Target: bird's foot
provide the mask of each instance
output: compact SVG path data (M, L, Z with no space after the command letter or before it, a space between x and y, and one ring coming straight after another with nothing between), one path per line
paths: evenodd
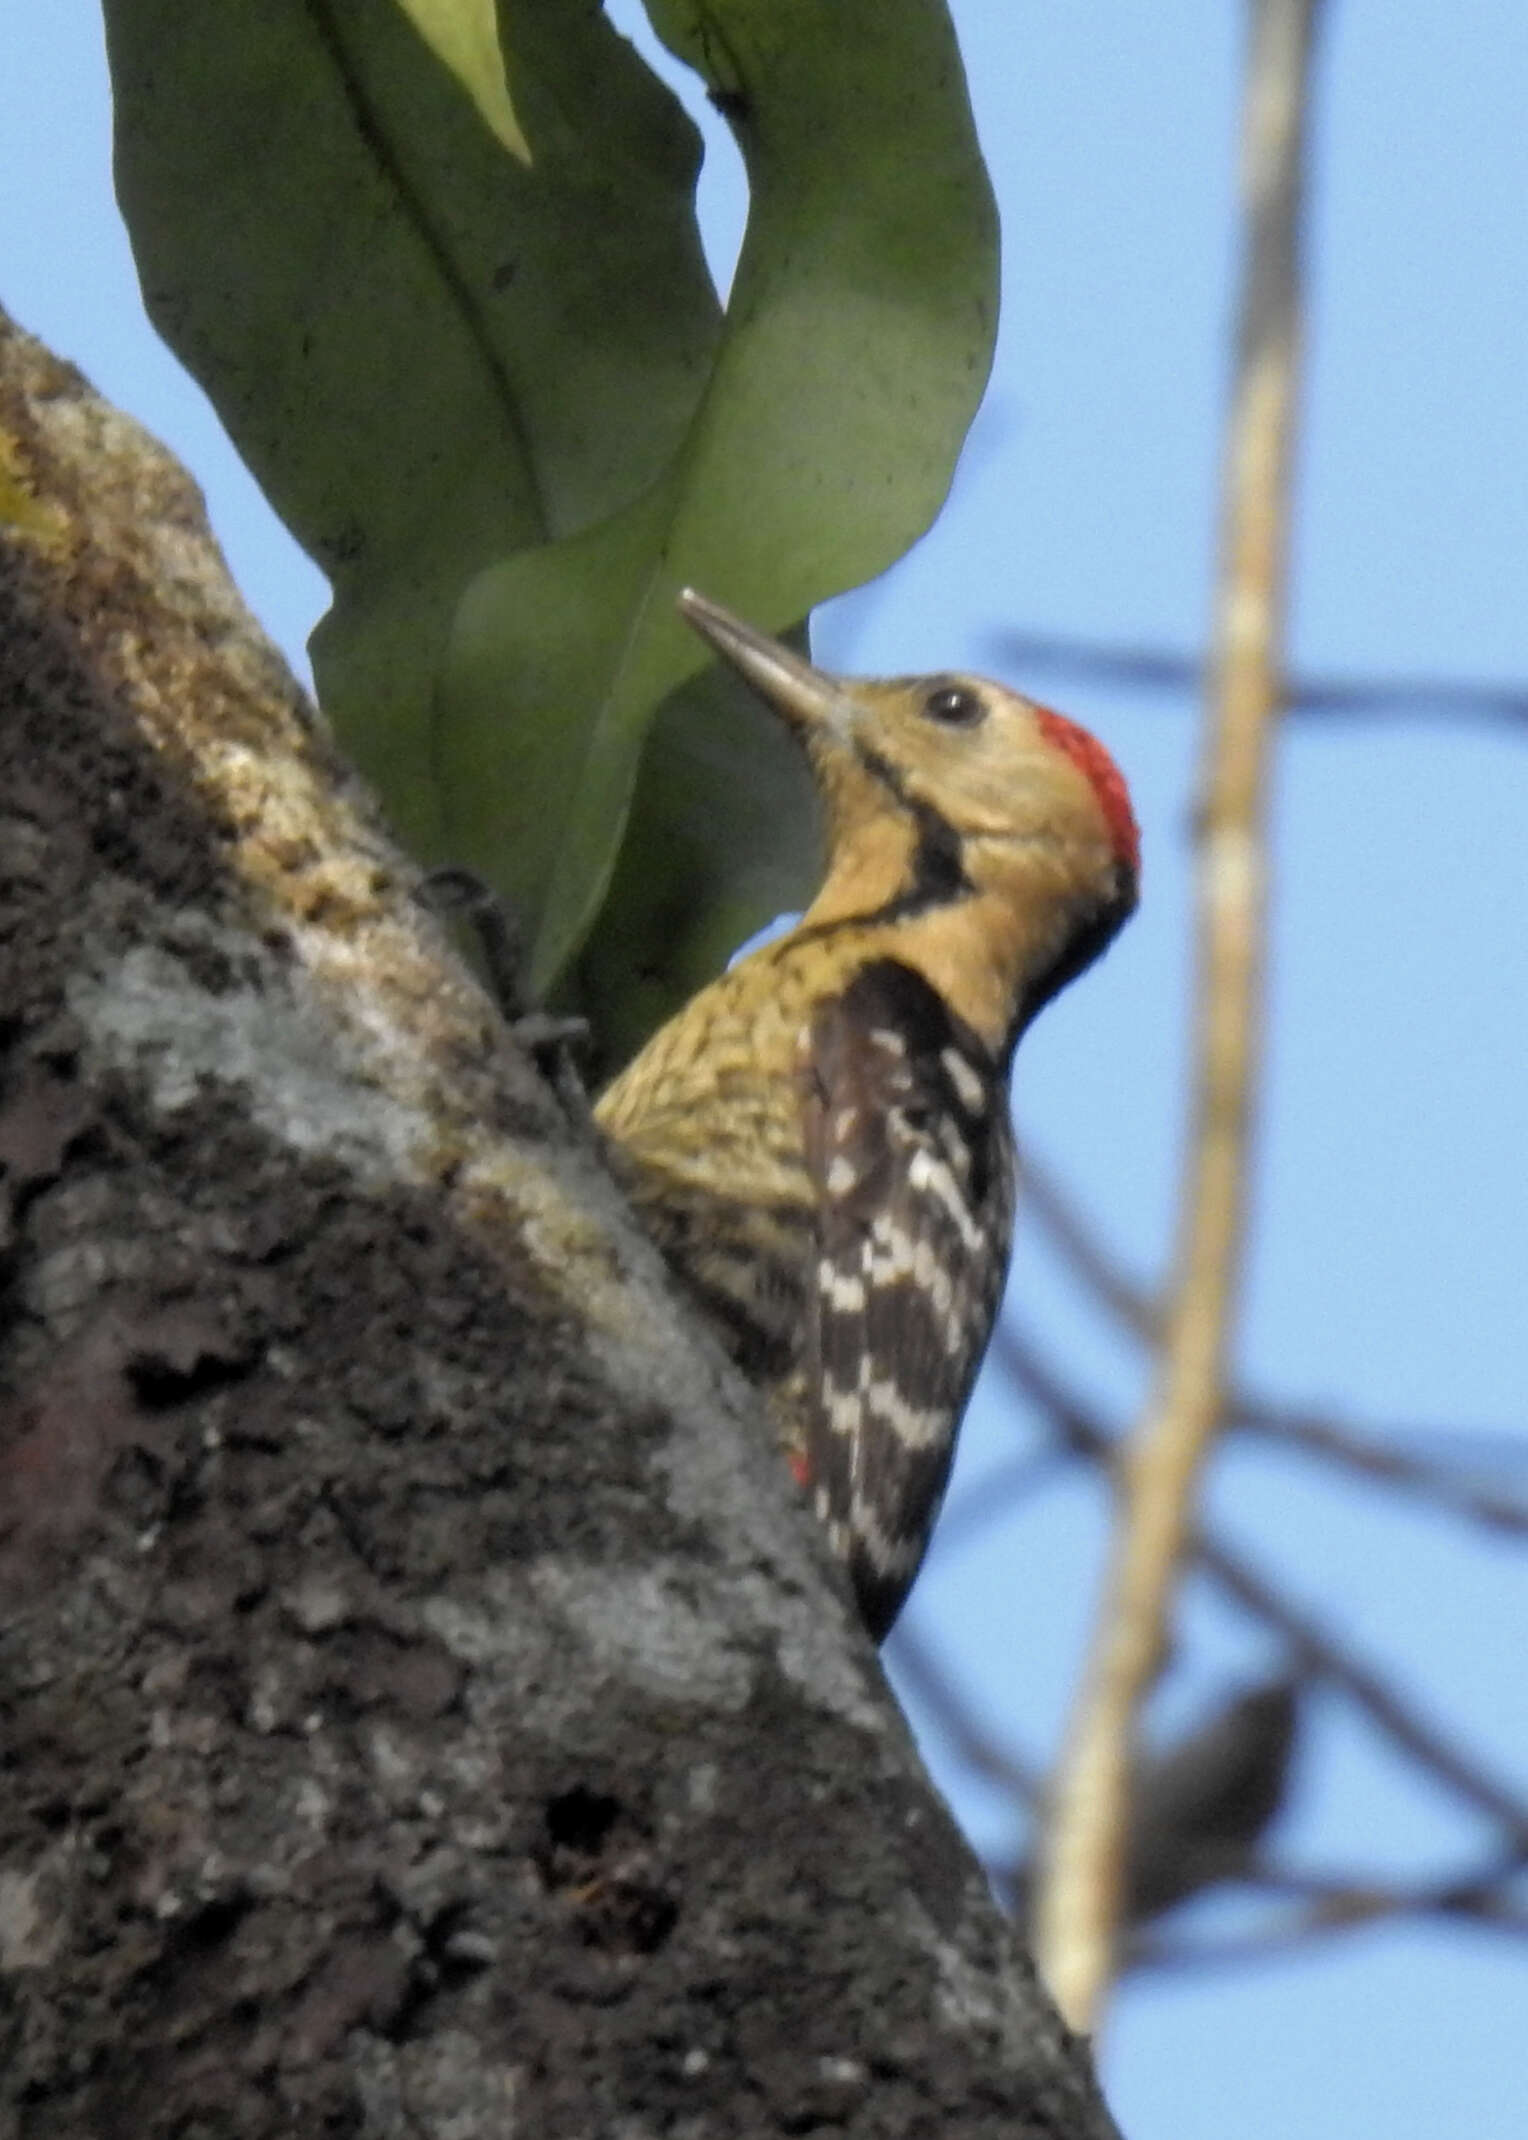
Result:
M524 933L510 904L477 873L458 865L446 865L430 871L418 885L416 897L434 913L459 919L468 927L478 947L491 994L517 1042L532 1059L572 1121L585 1125L591 1119L588 1097L574 1057L590 1043L590 1022L581 1017L554 1014L528 1004L524 984L526 957Z

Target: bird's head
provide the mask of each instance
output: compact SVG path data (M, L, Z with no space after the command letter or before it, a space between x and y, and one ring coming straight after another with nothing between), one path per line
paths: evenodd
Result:
M828 812L828 871L807 922L880 921L899 927L909 955L968 1017L993 1047L1006 1048L1048 998L1103 950L1136 905L1140 861L1139 836L1125 780L1105 747L1078 725L995 682L957 672L870 682L824 673L711 600L687 589L678 597L682 614L801 738ZM969 920L965 945L951 934L950 918Z

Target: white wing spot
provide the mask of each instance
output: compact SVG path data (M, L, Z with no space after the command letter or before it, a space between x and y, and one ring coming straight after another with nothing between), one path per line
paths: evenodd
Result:
M938 1139L947 1160L953 1169L963 1178L969 1176L971 1157L970 1147L955 1117L946 1115L940 1122L938 1128Z
M855 1314L863 1312L868 1301L864 1280L858 1274L842 1272L829 1258L822 1258L818 1267L818 1283L820 1296L829 1308L838 1313Z
M886 1530L874 1505L857 1492L851 1502L851 1525L856 1546L882 1578L910 1576L920 1562L935 1509L931 1507L915 1532L894 1539Z
M837 1153L829 1166L826 1178L826 1187L829 1194L835 1197L845 1196L853 1190L859 1179L857 1169L844 1153Z
M902 1035L893 1029L883 1028L874 1028L869 1037L872 1044L898 1058L903 1058L906 1054L906 1044Z
M815 1492L813 1505L817 1519L826 1527L831 1551L840 1559L848 1559L851 1545L850 1527L844 1521L832 1518L830 1495L825 1487L818 1486Z
M863 1403L860 1391L856 1389L846 1391L825 1383L822 1390L823 1409L829 1428L836 1434L851 1438L858 1434L863 1420Z
M908 1181L913 1188L930 1194L940 1203L953 1221L966 1248L974 1252L983 1246L983 1232L972 1218L966 1201L952 1170L926 1146L914 1154L909 1166Z
M949 1433L950 1415L947 1407L920 1407L909 1404L895 1383L883 1380L872 1383L866 1393L866 1405L877 1421L887 1427L906 1448L923 1449L935 1446Z
M873 1286L891 1283L914 1272L916 1261L916 1244L913 1238L884 1211L874 1219L864 1258L864 1273Z
M985 1111L986 1101L985 1081L959 1050L948 1046L942 1051L940 1059L962 1104L969 1114L979 1115Z
M931 1243L925 1238L918 1242L911 1276L921 1290L929 1295L936 1313L947 1317L953 1301L953 1284L949 1271L937 1256Z

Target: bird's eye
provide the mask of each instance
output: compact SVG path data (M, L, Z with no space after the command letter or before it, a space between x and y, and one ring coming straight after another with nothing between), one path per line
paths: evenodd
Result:
M953 727L973 727L986 717L987 708L979 695L967 687L956 685L943 685L931 692L922 708L927 717L943 725Z

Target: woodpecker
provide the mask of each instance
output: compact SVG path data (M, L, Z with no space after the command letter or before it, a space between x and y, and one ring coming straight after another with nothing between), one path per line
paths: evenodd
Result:
M822 886L801 921L711 982L657 1032L596 1102L596 1121L641 1220L766 1398L791 1462L851 1577L863 1620L877 1642L889 1631L919 1567L949 1473L956 1434L999 1304L1011 1246L1015 1164L1007 1085L1015 1042L1042 1006L1102 952L1136 905L1140 845L1126 785L1109 754L1086 730L997 684L964 674L865 682L829 675L689 588L678 607L697 633L742 676L803 745L825 808L828 858Z

